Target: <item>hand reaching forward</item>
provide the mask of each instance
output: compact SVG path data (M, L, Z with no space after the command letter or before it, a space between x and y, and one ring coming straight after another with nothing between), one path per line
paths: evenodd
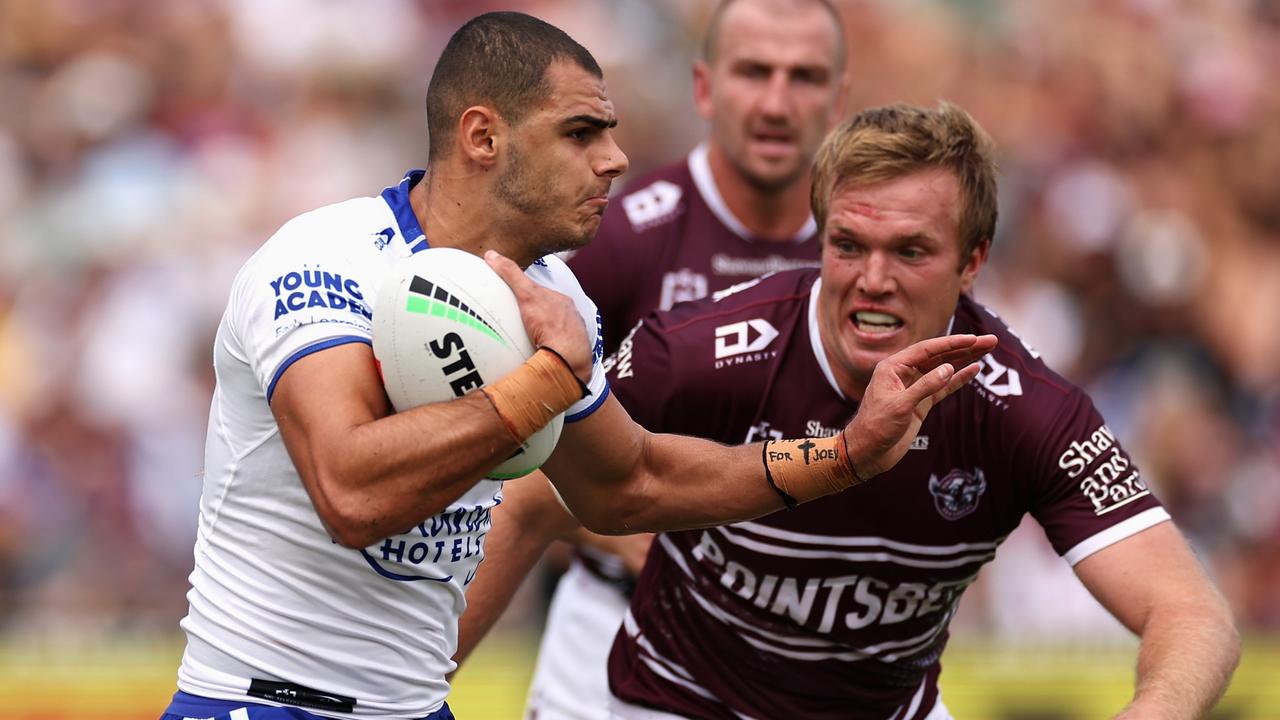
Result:
M494 251L487 251L483 259L510 287L515 295L528 336L534 347L547 347L557 352L568 364L580 381L589 382L592 369L592 351L583 322L572 300L563 294L542 286L529 279L516 263Z
M975 362L997 345L995 335L950 335L921 341L878 362L864 394L858 412L843 431L849 459L859 479L864 481L892 467L904 456L928 412L939 402L974 378L981 367Z

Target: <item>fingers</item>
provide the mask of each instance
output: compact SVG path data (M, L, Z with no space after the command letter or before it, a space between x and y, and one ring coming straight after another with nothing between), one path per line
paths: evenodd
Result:
M953 367L949 363L945 363L922 376L917 380L906 387L903 391L913 407L939 393L945 393L951 380L955 374Z
M977 337L975 343L968 347L946 351L937 357L938 364L945 362L956 368L960 368L980 359L996 346L995 336L991 335ZM983 341L989 339L990 343Z
M528 287L532 283L516 263L495 251L489 250L484 253L484 260L511 288L518 298Z
M951 394L963 387L976 377L981 368L979 363L974 362L953 373L945 386L933 393L929 398L930 402L928 407L924 408L925 413Z
M914 344L888 358L895 363L911 367L922 373L927 373L945 363L950 363L954 366L965 365L980 358L996 346L997 340L994 335L977 336L964 334L931 338Z

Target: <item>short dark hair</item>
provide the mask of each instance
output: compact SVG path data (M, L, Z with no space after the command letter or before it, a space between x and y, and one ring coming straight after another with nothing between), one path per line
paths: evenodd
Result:
M736 0L722 0L713 10L708 20L707 26L703 39L703 58L709 65L714 61L718 46L721 27L725 15L730 6L734 5ZM847 46L846 35L843 21L839 12L830 0L807 0L818 5L830 15L837 37L837 54L835 66L838 72L843 70L847 53Z
M993 239L998 215L996 172L993 143L988 135L966 111L946 101L931 109L900 104L863 110L830 133L817 153L812 170L811 207L820 232L824 232L833 192L843 183L866 184L895 179L919 170L940 168L953 172L959 182L962 204L958 230L962 246L962 259L984 242Z
M466 108L480 104L491 105L508 123L517 124L549 89L546 71L555 61L568 60L597 77L604 77L601 68L589 51L557 27L524 13L512 12L491 12L474 17L454 33L441 54L431 78L426 99L430 157L432 161L446 157L453 138L457 119Z

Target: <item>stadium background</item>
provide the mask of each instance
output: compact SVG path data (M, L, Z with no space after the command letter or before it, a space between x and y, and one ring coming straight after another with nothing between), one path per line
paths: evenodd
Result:
M284 220L304 209L377 191L426 158L422 99L432 63L451 31L476 12L513 6L564 27L599 57L620 115L619 139L637 173L681 156L704 132L691 106L688 69L710 3L706 0L398 1L240 0L157 3L146 0L0 0L0 718L155 718L174 686L209 392L211 340L234 269ZM1280 718L1280 347L1280 4L1263 0L848 0L842 4L850 36L853 107L948 98L966 107L998 140L1003 173L1000 233L978 293L1067 375L1088 388L1230 600L1247 640L1245 660L1216 718ZM959 718L1101 718L1129 694L1135 643L1083 593L1034 527L1023 527L967 596L945 664L944 696ZM463 719L515 718L529 672L547 580L528 582L510 616L461 674L453 704Z

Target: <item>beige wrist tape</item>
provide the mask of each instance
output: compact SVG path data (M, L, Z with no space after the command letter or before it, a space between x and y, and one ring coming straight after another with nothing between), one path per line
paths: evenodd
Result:
M779 493L788 507L820 497L836 493L862 482L850 462L842 433L832 437L797 440L790 439L766 442L763 451L766 479Z
M572 371L566 361L551 348L539 348L527 361L513 372L481 389L488 398L512 435L518 442L522 442L549 423L552 418L568 409L573 403L590 393Z

